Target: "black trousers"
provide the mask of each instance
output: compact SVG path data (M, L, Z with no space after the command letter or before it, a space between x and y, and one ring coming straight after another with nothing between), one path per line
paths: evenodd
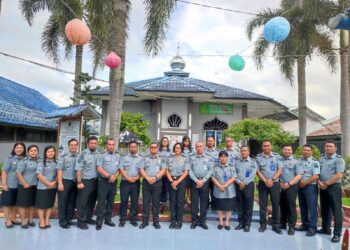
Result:
M168 182L168 186L170 202L171 222L182 222L183 218L185 199L186 189L187 183L186 185L186 180L183 180L182 182L177 185L177 189L175 191L172 187L170 182Z
M260 224L262 225L266 225L267 223L267 211L268 197L270 194L270 197L272 205L272 225L277 225L278 227L279 215L279 209L280 193L280 189L279 182L275 182L271 188L266 187L266 185L261 181L259 181L258 185L259 195L260 217Z
M78 190L77 203L77 213L78 221L80 221L85 222L93 217L93 212L95 207L97 195L97 179L93 178L95 179L82 179L82 183L85 185L84 189L80 190Z
M289 188L285 190L281 190L280 201L280 212L281 210L280 223L282 225L286 225L287 222L289 227L290 228L294 228L296 224L297 218L296 204L296 200L298 192L298 185L294 185L289 187Z
M239 184L235 183L236 187L237 197L236 195L238 219L239 223L240 224L244 226L250 226L251 224L253 211L254 199L254 182L251 182L242 190L239 189Z
M59 223L67 223L71 221L73 219L76 205L77 193L76 181L66 179L62 179L63 187L64 185L64 190L62 191L58 191L58 211Z
M158 222L159 220L159 211L160 201L162 189L163 183L162 185L162 180L160 180L153 184L152 185L147 182L147 180L143 179L142 186L143 206L143 220L144 222L148 222L150 213L150 206L152 201L152 210L153 222Z
M113 207L115 199L116 192L117 186L117 180L113 183L109 183L107 178L99 178L97 182L97 208L96 206L97 221L102 221L103 219L107 220L111 220L112 216Z
M127 218L127 212L129 197L131 202L130 211L130 220L134 220L135 221L137 220L138 208L138 203L140 191L140 181L135 182L131 183L125 180L121 180L120 191L121 198L120 215L120 221L125 221Z
M320 189L320 203L321 207L322 225L322 229L329 231L331 226L332 214L334 215L334 229L333 234L340 236L342 231L342 207L341 192L342 194L341 188L341 184L337 183L327 187L328 188L324 190Z
M193 180L192 182L191 197L191 207L192 223L198 223L200 224L205 223L207 215L208 206L209 200L209 181L206 181L202 187L197 189L196 184ZM199 211L199 215L198 217L198 213Z

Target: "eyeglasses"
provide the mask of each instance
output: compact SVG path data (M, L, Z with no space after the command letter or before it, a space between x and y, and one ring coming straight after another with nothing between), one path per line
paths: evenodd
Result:
M152 146L149 148L159 148L156 146Z

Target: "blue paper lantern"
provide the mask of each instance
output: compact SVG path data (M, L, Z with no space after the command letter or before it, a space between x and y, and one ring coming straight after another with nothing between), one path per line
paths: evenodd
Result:
M265 40L269 42L270 43L278 43L284 40L288 37L290 30L290 24L288 20L283 17L278 16L271 19L265 24L264 28L263 33Z
M340 14L334 17L329 19L328 26L333 29L348 30L350 30L350 19L348 15L344 14Z
M229 59L229 65L232 70L239 71L243 70L245 66L245 62L242 56L241 56L237 54L238 55L231 56Z

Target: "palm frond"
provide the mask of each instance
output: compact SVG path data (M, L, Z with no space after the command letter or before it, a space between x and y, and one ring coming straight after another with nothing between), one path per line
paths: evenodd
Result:
M176 6L176 0L164 0L160 1L154 0L144 0L145 7L146 11L146 21L145 25L146 33L144 39L144 48L147 54L155 55L159 52L163 45L163 42L166 36L166 30L168 27L168 23L172 12Z
M254 43L254 47L253 58L256 64L257 68L257 69L261 70L263 67L263 58L264 58L266 53L269 46L269 43L265 40L263 36L260 36Z
M58 65L60 61L59 57L58 52L59 45L61 40L60 37L61 34L59 24L59 19L60 17L56 15L50 15L49 19L44 28L44 30L42 34L42 48L46 55L50 58Z
M51 10L55 3L55 1L45 0L20 0L19 3L20 9L22 13L29 25L32 25L34 16L36 14L40 11L47 10Z

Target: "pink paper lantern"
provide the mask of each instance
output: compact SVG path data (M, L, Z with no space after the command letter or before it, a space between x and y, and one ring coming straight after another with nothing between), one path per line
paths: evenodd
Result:
M104 61L105 65L107 65L109 68L114 69L119 67L122 61L121 59L116 53L112 51L113 52L111 52L106 56Z
M66 24L65 29L65 33L67 38L72 44L77 45L84 45L89 42L89 41L91 37L91 33L87 25L81 20L76 18L77 19L73 19Z

